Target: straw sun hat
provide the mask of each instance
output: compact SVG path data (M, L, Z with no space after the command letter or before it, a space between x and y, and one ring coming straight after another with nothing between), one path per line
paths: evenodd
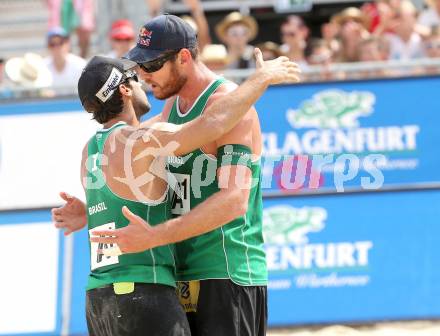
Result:
M361 10L355 7L348 7L339 13L333 16L332 19L333 22L339 25L343 25L345 23L350 20L352 20L361 24L366 28L368 24L367 19L364 14Z
M238 12L232 12L225 17L221 22L216 25L215 29L217 35L222 42L225 42L228 28L235 24L242 24L248 27L250 34L249 41L253 40L257 36L258 30L258 26L256 21L253 17L249 16L245 16Z
M22 57L14 57L8 60L5 65L5 72L8 78L13 82L19 85L29 88L41 88L50 86L52 83L52 76L43 59L40 55L33 53L27 53Z

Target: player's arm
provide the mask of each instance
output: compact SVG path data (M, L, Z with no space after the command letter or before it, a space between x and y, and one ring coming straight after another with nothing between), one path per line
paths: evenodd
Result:
M51 209L52 219L56 228L60 229L64 229L64 235L66 236L83 228L87 225L86 206L81 200L76 197L72 196L65 192L60 192L60 196L66 203L60 207ZM88 152L87 145L83 148L81 164L81 182L84 188L86 187L84 178L87 176L86 164Z
M298 80L299 69L296 63L291 62L285 57L279 57L278 59L270 61L263 61L260 49L256 49L255 54L257 66L257 70L243 83L233 91L212 102L201 116L183 125L173 126L166 131L162 127L162 131L154 133L158 138L163 147L167 147L167 144L173 143L179 146L170 154L179 155L183 155L196 149L207 143L211 142L230 131L233 127L237 125L251 107L261 96L269 85L282 83L297 82ZM169 148L174 148L177 146L169 146Z
M252 108L246 117L230 132L217 141L219 167L217 171L220 191L214 194L187 213L179 217L153 227L139 217L130 212L129 208L123 207L123 213L130 222L128 226L121 229L95 232L95 236L90 238L92 242L105 243L117 243L122 253L133 253L143 251L150 248L180 241L209 232L247 213L249 195L252 179L250 167L252 142L252 114L256 113Z
M150 127L151 125L161 121L161 114L159 114L155 116L146 120L141 123L140 127Z
M249 196L252 183L252 135L253 123L257 121L255 108L251 108L237 126L216 141L218 149L217 158L218 163L217 176L220 191L211 196L187 213L156 227L156 236L161 245L184 240L209 232L237 218L245 215L248 209Z

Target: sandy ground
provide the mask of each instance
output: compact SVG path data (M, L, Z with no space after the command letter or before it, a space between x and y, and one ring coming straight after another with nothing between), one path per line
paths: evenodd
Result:
M320 327L303 327L288 329L270 330L267 335L270 336L440 336L440 321L412 321L410 322L392 322L358 326L347 326L339 325Z

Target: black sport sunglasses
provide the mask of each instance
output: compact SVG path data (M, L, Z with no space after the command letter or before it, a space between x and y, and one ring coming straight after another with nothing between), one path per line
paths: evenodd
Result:
M180 50L175 50L175 51L160 57L152 61L147 62L143 63L138 63L139 67L144 71L148 73L152 73L157 71L161 69L167 61L171 60L172 59L178 54Z

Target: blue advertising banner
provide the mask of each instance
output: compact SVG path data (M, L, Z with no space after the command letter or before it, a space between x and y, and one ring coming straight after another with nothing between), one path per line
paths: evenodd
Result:
M440 208L432 204L440 204L440 191L413 191L403 192L362 193L353 195L343 194L328 196L281 197L265 200L263 218L269 276L269 325L352 322L401 319L426 319L440 316L440 270L438 266L440 251L438 247Z
M432 89L440 86L440 77L308 84L270 88L256 106L259 114L263 132L263 144L265 159L263 174L263 187L265 192L278 191L300 191L304 189L322 189L342 191L349 189L375 189L406 185L434 183L438 185L440 181L436 168L440 166L440 156L434 154L440 141L440 134L437 130L437 124L440 124L440 100L433 98Z

